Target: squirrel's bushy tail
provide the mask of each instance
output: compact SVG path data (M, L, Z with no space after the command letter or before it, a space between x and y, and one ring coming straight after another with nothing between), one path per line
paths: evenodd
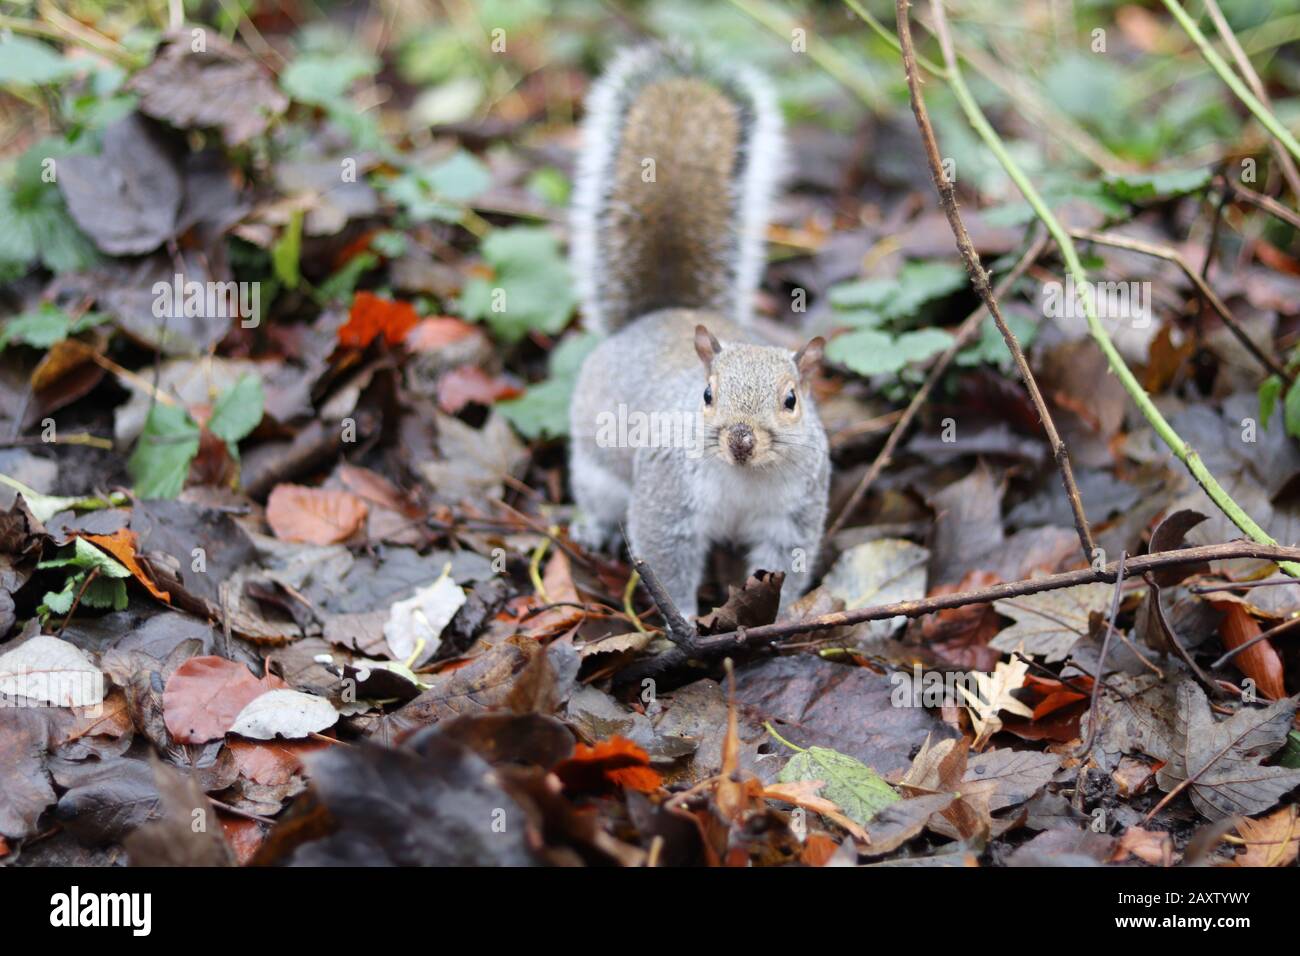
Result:
M571 258L588 328L611 333L643 314L660 308L681 307L714 310L742 324L748 321L763 262L763 234L783 155L781 123L774 96L765 79L747 69L708 65L701 56L679 49L654 44L622 51L589 93L572 210Z

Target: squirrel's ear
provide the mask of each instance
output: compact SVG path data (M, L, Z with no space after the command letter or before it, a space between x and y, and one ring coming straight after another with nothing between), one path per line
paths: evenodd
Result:
M818 367L823 357L825 342L821 336L814 338L795 354L794 361L798 369L801 380L806 381Z
M695 327L694 343L696 351L706 368L710 368L715 355L721 351L722 347L718 341L704 325L700 324Z

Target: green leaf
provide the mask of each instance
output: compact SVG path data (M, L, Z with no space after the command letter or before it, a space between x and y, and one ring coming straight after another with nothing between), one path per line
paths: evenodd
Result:
M68 578L63 589L58 592L47 592L42 599L43 614L65 615L70 612L81 582L85 578L81 575L75 575Z
M1278 375L1271 375L1259 385L1258 393L1260 424L1261 430L1267 431L1272 415L1275 410L1277 401L1281 394L1284 382Z
M987 363L1009 369L1013 360L1010 352L992 316L985 318L980 327L980 337L976 342L959 352L955 359L956 364L963 367ZM1008 311L1004 317L1009 327L1024 349L1028 348L1038 334L1039 324L1020 312Z
M863 329L838 336L829 343L826 353L828 358L865 377L899 372L910 363L923 361L942 351L951 344L952 336L941 329L923 329L904 333L896 338L881 330Z
M175 498L183 488L190 464L198 451L200 430L183 408L155 403L150 410L144 429L128 462L128 469L133 479L137 496L141 498Z
M378 59L369 54L352 51L324 51L301 54L280 75L281 88L297 102L325 107L345 98L348 91L359 78L374 76L380 65Z
M559 333L568 322L576 302L567 269L556 239L543 228L514 227L494 230L481 245L482 254L495 273L494 279L473 278L466 283L458 307L465 318L476 321L486 321L497 336L509 343L516 342L535 329L552 335Z
M790 783L813 780L824 780L826 785L820 790L822 795L833 802L851 819L864 826L884 808L901 799L895 790L876 772L853 757L823 747L812 747L793 756L777 776L779 782Z
M571 189L570 181L558 170L550 166L537 169L527 180L527 190L549 206L562 208L568 205Z
M425 180L432 191L439 196L452 202L465 203L480 195L491 186L491 175L486 164L464 150L459 150L424 173Z
M108 578L126 578L131 576L131 572L110 555L79 537L75 539L71 550L65 552L59 557L39 562L38 569L50 569L62 567L75 567L85 571L98 570L101 575Z
M1127 202L1137 203L1159 198L1176 197L1198 191L1207 185L1211 177L1211 168L1207 168L1147 173L1116 174L1107 177L1103 182L1104 189L1116 199Z
M74 334L107 320L109 316L96 313L88 313L75 320L61 309L50 303L42 303L35 311L22 314L5 320L0 328L0 350L11 344L21 344L40 349L47 349Z
M128 605L128 595L125 582L121 580L110 580L102 578L96 578L89 583L82 594L81 604L87 607L100 609L125 610Z
M599 337L589 333L566 336L552 351L548 361L550 379L528 387L523 395L500 401L495 406L526 439L561 438L569 435L569 406L576 377L586 357L599 341Z
M301 279L300 262L303 216L303 210L297 209L292 214L284 232L271 249L271 258L275 276L289 289L296 289Z
M209 431L221 438L234 458L238 459L237 443L253 431L261 421L264 409L264 394L260 377L251 373L246 373L229 389L219 396L207 426Z
M1300 768L1300 731L1292 730L1288 733L1285 745L1279 756L1278 765L1293 769Z
M427 169L412 169L381 185L391 199L401 205L414 221L432 220L458 222L464 216L464 205L485 191L491 184L491 176L486 164L464 150L459 150L448 158Z
M1285 429L1288 435L1295 437L1300 437L1300 381L1290 387L1286 395L1283 408Z
M98 254L90 240L82 234L70 217L61 193L53 179L57 174L57 163L60 156L84 150L85 146L73 147L59 140L47 139L34 145L16 161L10 188L0 188L0 273L19 276L35 260L56 273L88 269L98 261Z
M53 48L42 42L18 35L11 35L0 40L0 85L13 85L30 86L54 84L79 72L77 64L59 55Z
M893 279L876 277L843 283L830 288L828 295L832 306L838 309L859 309L882 310L887 306L890 299L898 293L899 283Z

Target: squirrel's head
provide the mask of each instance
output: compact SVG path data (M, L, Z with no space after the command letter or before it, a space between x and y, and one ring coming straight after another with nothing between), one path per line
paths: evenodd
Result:
M825 341L817 336L795 354L781 348L738 343L720 344L704 325L696 325L694 345L708 375L701 394L701 415L705 427L706 449L733 466L762 467L791 458L805 442L800 437L807 422L810 380L822 356Z

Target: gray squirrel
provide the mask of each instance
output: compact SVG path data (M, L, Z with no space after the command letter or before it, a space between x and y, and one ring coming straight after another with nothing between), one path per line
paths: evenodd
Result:
M588 328L607 335L585 358L571 400L570 479L579 514L570 532L579 543L598 550L616 544L624 521L631 552L654 570L682 614L693 615L709 547L716 543L744 547L750 569L786 572L781 609L806 588L816 561L826 518L830 471L828 444L808 387L825 343L816 337L797 352L753 343L747 328L763 262L763 233L783 154L781 122L773 94L764 79L748 69L713 66L689 51L655 45L622 51L589 93L571 220L572 263Z

